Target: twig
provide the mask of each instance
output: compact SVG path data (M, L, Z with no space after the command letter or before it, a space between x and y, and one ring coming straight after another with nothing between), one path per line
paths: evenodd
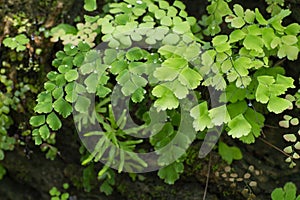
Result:
M210 154L208 168L207 176L205 188L203 196L203 200L207 199L206 198L206 196L208 188L210 174L211 162L212 158L211 157L211 152Z
M279 127L274 126L266 124L264 126L268 128L278 129Z
M276 146L270 143L264 139L262 138L258 138L266 144L280 152L284 154L285 156L289 157L291 156Z

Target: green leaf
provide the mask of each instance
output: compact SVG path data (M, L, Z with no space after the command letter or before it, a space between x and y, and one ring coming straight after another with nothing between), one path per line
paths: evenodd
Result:
M248 74L248 70L246 69L250 67L252 62L250 58L246 57L240 57L238 58L234 61L234 66L236 71L239 75L240 76L247 76Z
M53 83L49 81L44 83L44 87L47 91L51 92L52 90L56 88L56 85Z
M116 80L117 80L119 84L123 86L121 90L122 90L122 92L125 96L129 96L137 90L138 88L146 86L147 82L148 81L144 78L142 76L131 73L126 69L127 70L123 70L117 77Z
M258 52L262 52L263 42L261 38L262 37L260 37L253 35L247 35L243 42L244 45L246 49L250 50L254 50Z
M298 47L295 46L291 46L284 44L279 48L277 55L280 58L286 57L286 55L289 60L296 60L298 57L299 50Z
M65 79L69 82L76 80L77 80L78 76L79 76L77 70L73 69L74 70L70 70L66 73L65 74Z
M180 162L175 162L167 166L160 169L159 168L158 175L161 179L164 179L165 183L170 184L174 184L175 181L179 179L179 174L182 173L183 173L184 167L184 165Z
M49 102L42 102L40 103L39 103L35 106L34 111L38 113L49 113L51 112L53 108L52 109L52 104ZM52 98L51 99L52 101Z
M94 73L91 74L86 78L84 82L87 87L88 88L86 88L89 93L95 93L96 91L97 84L98 82L98 74Z
M51 29L51 35L55 35L54 34L59 32L59 30L64 30L62 31L66 34L75 34L77 33L77 29L75 27L68 24L60 24Z
M242 17L238 17L234 18L231 22L231 26L235 28L240 28L244 26L245 24L245 22Z
M209 109L209 116L212 120L212 123L217 126L219 126L230 121L230 116L227 109L226 105L221 105L221 106L214 108L213 107L210 111Z
M107 96L111 91L112 90L102 85L97 85L96 91L96 95L101 98L103 98Z
M0 180L2 180L4 175L6 174L6 170L1 164L0 167Z
M80 42L78 45L78 49L82 52L86 52L90 50L91 48L87 43L83 41L84 42Z
M285 30L285 33L289 35L297 35L300 31L300 25L297 23L293 23L289 25L288 25Z
M239 148L234 146L232 147L231 147L226 144L222 142L219 142L218 151L223 160L225 160L229 165L231 164L233 160L241 160L243 157L242 153Z
M284 196L285 193L284 192L282 188L276 188L271 194L271 196L272 200L281 200L285 199Z
M193 127L194 127L196 131L202 131L206 128L212 128L213 126L211 118L209 116L207 102L205 101L201 103L193 108L192 109L190 112L190 115L194 118Z
M129 22L130 19L128 15L126 14L118 14L120 15L116 15L115 20L116 23L120 25L124 25L128 22Z
M55 113L56 112L51 112L47 117L46 121L50 128L55 131L61 128L62 124L60 120Z
M73 56L77 54L78 52L78 48L75 46L71 44L68 44L64 46L64 50L66 54L66 55L71 56Z
M130 61L136 61L140 60L144 58L144 51L141 49L137 47L134 47L127 51L126 56L126 58Z
M178 107L179 105L179 101L170 89L166 87L161 85L157 85L152 91L152 94L159 98L155 101L154 106L159 110L157 111L169 109L174 109Z
M36 116L33 116L31 117L29 123L30 121L30 125L34 126L32 127L36 127L40 126L45 123L45 115L40 115Z
M246 34L244 31L240 30L233 30L235 31L231 32L229 39L229 43L233 43L241 40L245 38Z
M198 87L202 78L202 77L199 73L194 70L189 68L190 67L187 67L183 69L179 75L178 79L182 84L186 86L190 89L194 89Z
M217 35L219 36L215 36L212 40L212 42L213 46L216 46L226 43L228 39L228 36L226 35Z
M298 41L297 37L293 35L285 35L281 37L282 42L288 45L292 45L297 43Z
M297 189L295 184L291 182L289 182L284 185L284 190L286 194L285 193L285 198L286 200L291 199L295 199L296 197L296 191Z
M91 11L89 12L96 10L97 8L97 4L96 0L85 0L84 3L84 9L87 11Z
M242 6L238 4L235 4L233 7L233 9L235 13L238 17L244 17L244 10Z
M105 182L101 184L100 189L100 191L106 193L104 194L108 195L112 194L113 190L113 189L110 184L106 181Z
M292 103L289 101L285 99L274 96L271 96L267 107L269 111L273 112L277 114L282 113L282 112L290 107L292 107Z
M50 132L48 127L46 124L42 126L39 128L39 133L42 139L45 140L49 138L50 134Z
M174 23L173 31L176 33L181 34L183 34L190 31L190 25L189 23L185 21L185 22Z
M273 84L275 81L274 77L272 76L261 76L257 77L257 81L258 79L259 84L256 90L255 96L257 101L263 103L267 103L269 99L270 94L269 89L269 85Z
M60 114L65 118L69 116L72 112L72 106L66 101L62 98L60 98L56 100L53 104L54 110Z
M90 99L86 98L88 97L82 96L78 96L77 100L75 102L75 107L76 111L80 112L81 113L85 113L87 112L91 102Z
M4 152L1 148L0 151L0 161L3 160L4 160L5 156ZM2 165L1 164L1 166L2 166Z
M274 29L270 28L264 28L262 31L262 37L264 44L267 48L269 50L274 47L275 44L276 47L278 45L280 41L277 41L277 45L276 43L273 43L273 45L272 45L271 45L273 40L276 36L275 37Z
M268 23L269 22L265 20L261 13L260 13L258 8L255 8L255 12L256 20L257 20L259 24L263 25L267 25Z
M163 0L159 1L159 7L163 9L166 9L170 6L168 2Z
M161 81L171 81L175 79L179 74L180 70L181 69L187 66L188 66L188 62L185 59L181 58L169 58L162 63L161 67L157 68L155 72L154 73L154 77L155 77Z
M164 16L161 20L161 25L167 26L171 26L173 23L173 22L170 16Z
M52 92L52 96L56 99L57 99L63 96L64 92L63 93L63 88L62 87L59 87L55 88Z
M160 19L166 16L166 12L163 10L156 10L154 14L155 14L155 18Z
M146 90L142 88L139 88L133 93L131 98L134 103L136 103L140 102L144 99L144 95L146 91Z
M254 22L255 18L255 13L251 10L247 9L245 12L244 20L248 23L251 24Z
M242 88L237 88L235 84L231 83L226 87L226 91L220 97L220 101L225 103L229 101L230 102L234 103L241 100L245 99L247 91L246 89Z
M242 114L240 114L234 118L228 123L228 127L230 128L230 132L229 130L228 135L232 136L234 138L239 138L243 136L247 136L250 132L252 127L251 126L247 120L246 120Z
M186 7L184 3L178 0L176 0L175 2L174 0L173 6L174 6L180 9L181 10L185 10Z

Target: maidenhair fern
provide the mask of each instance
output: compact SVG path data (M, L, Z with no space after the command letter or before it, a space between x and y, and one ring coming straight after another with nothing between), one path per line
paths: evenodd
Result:
M62 25L52 31L52 41L63 40L64 50L57 52L52 64L56 69L48 73L43 92L38 95L37 104L34 109L37 115L29 120L34 129L32 133L37 146L51 138L51 134L61 128L64 122L61 118L66 118L73 114L76 127L84 144L93 143L93 147L88 150L92 153L83 161L84 165L94 161L101 161L119 171L140 172L158 169L151 165L159 165L158 175L168 183L172 184L179 178L179 174L183 172L185 151L195 139L197 131L206 132L218 127L224 127L219 130L246 143L253 143L260 134L265 121L264 112L255 106L260 105L268 111L278 114L292 108L291 100L282 97L290 88L294 88L294 82L292 78L285 76L283 67L273 65L270 57L284 58L296 61L299 51L299 25L294 23L286 26L281 25L282 20L290 14L289 10L283 10L269 19L265 19L257 8L253 11L236 4L232 11L225 0L212 0L207 9L210 15L202 19L201 24L207 28L202 31L195 18L188 16L183 3L177 0L171 5L166 1L143 1L127 0L117 3L110 3L107 16L85 16L86 23L80 23L73 27ZM229 163L242 157L239 150L219 142L220 155ZM142 125L127 127L129 109L118 110L122 103L136 106L134 115ZM134 153L137 151L144 152L148 150L143 144L149 145L154 149L157 160L152 164L141 154ZM212 88L211 96L217 105L210 105L209 99L204 98L205 94L201 86ZM230 31L230 35L220 34L224 16ZM90 10L96 9L95 1L85 1L85 9ZM149 141L142 138L137 139L133 136L141 133L146 135L151 132ZM201 33L213 36L211 41L204 41ZM111 184L109 181L101 190L109 193ZM108 166L98 173L100 177L107 172ZM102 130L92 129L97 123ZM97 37L102 41L98 45ZM216 91L220 95L213 95Z

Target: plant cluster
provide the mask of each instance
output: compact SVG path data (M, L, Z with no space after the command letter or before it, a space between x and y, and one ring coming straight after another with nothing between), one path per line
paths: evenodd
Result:
M50 197L51 195L51 200L68 200L70 196L68 192L66 192L62 193L62 192L57 189L59 188L53 187L49 190ZM63 185L63 189L66 190L69 188L69 184L68 183L64 183Z
M300 199L300 195L299 195L296 197L297 188L295 184L291 182L289 182L285 184L283 188L278 188L274 189L271 195L272 200L298 200Z

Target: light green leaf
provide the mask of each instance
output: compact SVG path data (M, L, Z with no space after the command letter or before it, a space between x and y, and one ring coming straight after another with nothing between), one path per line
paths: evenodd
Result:
M181 38L177 35L179 34L170 33L166 35L162 42L164 44L174 45L177 44L180 39ZM164 47L163 47L159 50L161 51Z
M298 57L299 50L298 47L294 46L291 46L284 44L279 48L277 55L280 58L286 57L290 60L296 60Z
M245 24L245 22L242 17L238 17L234 18L231 22L231 26L235 28L240 28L244 26Z
M246 34L244 31L240 30L236 30L232 32L229 37L230 39L229 38L229 43L233 43L241 40L245 38Z
M265 20L261 13L260 13L258 8L255 8L255 12L256 20L257 20L259 24L263 25L267 25L268 23L269 22Z
M274 96L271 96L267 107L269 111L273 112L277 114L281 113L285 110L292 106L292 103L289 101L285 99Z
M293 35L285 35L281 37L282 42L288 45L292 45L297 43L298 41L297 37Z
M228 36L226 35L217 35L219 36L215 36L212 40L212 42L213 46L216 46L226 43L228 39Z
M169 58L163 62L161 67L157 68L155 72L154 73L154 77L155 77L161 81L171 81L175 79L179 74L180 70L188 65L188 63L185 59L181 58Z
M238 4L235 4L233 7L233 9L235 13L238 17L244 17L244 10L242 6Z
M84 81L84 84L88 87L86 88L89 93L94 93L96 92L96 88L98 84L98 80L99 82L98 77L99 77L98 74L94 73L90 74Z
M175 95L178 99L182 99L186 97L189 91L188 91L187 87L181 84L178 80L175 80L171 82L164 83L161 85L165 86L171 90Z
M176 0L175 2L174 0L173 6L174 6L180 9L181 10L185 10L186 7L184 3L178 0Z
M171 26L173 23L173 22L170 16L164 16L161 20L161 25L167 26Z
M81 113L85 113L87 112L91 102L90 99L86 98L88 97L82 96L78 96L77 100L75 102L75 107L76 111L80 112Z
M202 78L202 77L199 73L192 69L188 67L187 67L183 69L179 75L178 79L182 84L186 86L190 89L194 89L198 87Z
M230 121L230 116L227 109L226 105L223 105L215 108L211 108L213 109L209 110L209 116L212 120L212 123L217 126L219 126Z
M244 40L243 43L246 49L250 50L254 50L258 52L262 52L263 42L261 38L262 37L260 37L253 35L247 35Z
M98 97L103 98L107 96L111 91L111 89L102 85L97 85L96 94Z
M228 127L230 128L230 132L229 130L228 135L232 136L232 138L239 138L243 136L247 136L250 132L252 127L251 126L247 120L246 120L242 114L240 114L234 118L228 123Z
M179 34L183 34L190 31L190 25L189 23L185 21L186 22L174 23L173 32L174 30L174 32Z
M254 22L255 18L255 13L251 10L247 9L245 12L244 20L248 23L251 24Z
M297 23L293 23L289 25L288 25L285 30L285 33L289 35L297 35L300 31L300 25Z
M194 127L196 131L202 131L206 128L212 128L213 126L211 118L209 116L207 102L205 101L201 103L193 108L192 109L190 112L190 115L194 118L193 127Z
M154 106L159 110L157 111L169 109L174 109L178 107L179 105L179 101L170 89L166 87L161 85L157 85L152 91L152 94L159 98L155 101Z

